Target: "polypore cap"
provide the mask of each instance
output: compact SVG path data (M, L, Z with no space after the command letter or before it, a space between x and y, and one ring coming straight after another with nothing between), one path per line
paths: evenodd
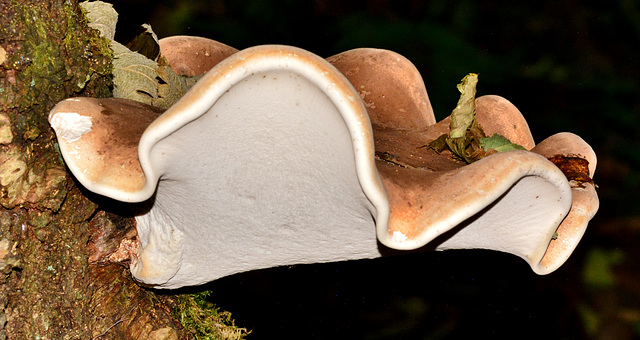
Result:
M67 165L83 186L92 191L126 201L137 201L146 199L150 194L145 197L129 196L126 194L140 190L147 182L139 163L137 152L139 139L146 127L161 113L159 109L130 100L110 98L106 99L84 98L71 98L58 103L49 113L49 122L57 135L60 151Z

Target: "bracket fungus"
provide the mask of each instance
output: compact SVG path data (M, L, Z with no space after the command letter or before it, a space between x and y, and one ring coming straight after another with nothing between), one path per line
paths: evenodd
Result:
M560 266L574 249L599 204L592 184L573 185L546 156L575 155L588 160L589 176L595 168L595 154L578 136L564 133L550 138L535 146L524 117L509 101L495 95L476 99L477 118L488 133L498 132L531 150L497 153L466 166L446 154L418 148L449 130L447 118L437 124L421 77L411 62L391 51L368 49L351 50L326 60L299 48L277 45L255 46L238 52L216 42L225 55L177 102L162 114L152 107L121 99L71 98L56 105L48 118L58 137L61 152L71 172L86 189L125 202L143 202L144 210L136 218L140 247L131 262L131 274L142 283L160 288L175 288L203 283L239 272L274 266L380 257L390 248L403 250L420 249L484 248L512 253L526 260L537 274L547 274ZM197 66L181 65L181 69L198 70Z

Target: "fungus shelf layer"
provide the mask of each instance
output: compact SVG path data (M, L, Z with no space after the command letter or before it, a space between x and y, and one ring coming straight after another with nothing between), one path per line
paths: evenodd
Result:
M573 188L559 169L545 158L551 153L577 154L588 160L592 176L596 157L586 143L572 133L554 136L535 147L525 120L513 105L499 96L477 98L478 120L487 121L485 129L507 134L532 151L514 151L493 155L467 166L451 160L446 153L438 154L417 148L448 130L448 121L436 123L422 79L411 62L391 51L368 49L352 50L326 60L302 49L277 45L258 46L237 52L225 45L195 37L202 48L223 56L182 98L162 114L151 107L119 99L72 98L58 104L49 115L65 161L83 186L100 194L126 202L143 202L146 209L136 217L140 246L131 263L131 272L139 282L161 288L173 288L204 283L234 273L273 266L381 257L385 247L403 250L426 249L483 248L512 253L526 260L537 274L553 272L572 252L597 208L597 197L591 184ZM186 48L190 37L180 37L178 45L160 41L162 49ZM82 127L72 138L64 137L78 126ZM128 126L128 135L121 135L120 125ZM198 68L181 64L178 68L192 71Z

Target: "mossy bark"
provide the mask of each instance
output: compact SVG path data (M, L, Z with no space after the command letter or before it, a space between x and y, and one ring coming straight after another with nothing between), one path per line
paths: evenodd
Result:
M56 149L55 138L47 122L47 114L55 103L65 98L79 95L98 97L110 96L111 52L106 41L88 27L77 0L39 1L0 0L0 339L88 339L111 338L152 339L177 339L183 337L166 309L153 292L141 288L132 281L126 266L105 261L109 254L116 250L122 238L132 237L132 221L102 211L101 206L80 190L68 173Z

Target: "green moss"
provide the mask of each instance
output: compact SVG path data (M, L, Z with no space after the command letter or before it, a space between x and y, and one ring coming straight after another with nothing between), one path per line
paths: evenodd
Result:
M47 8L45 3L32 2L26 3L13 0L10 7L21 9L10 14L15 17L0 29L0 36L13 36L15 41L20 41L19 47L7 46L7 60L3 65L6 69L15 70L13 84L5 83L0 99L5 103L10 103L16 113L10 116L16 135L21 136L26 140L33 140L49 128L44 114L31 114L35 112L48 111L55 103L74 94L98 97L110 96L112 54L107 40L99 37L98 32L87 27L86 22L78 6L69 1L52 8Z
M235 325L230 313L221 311L207 299L211 292L205 291L200 293L175 295L176 303L172 310L173 317L180 322L188 334L198 340L221 339L244 339L249 332L245 328L240 328Z

